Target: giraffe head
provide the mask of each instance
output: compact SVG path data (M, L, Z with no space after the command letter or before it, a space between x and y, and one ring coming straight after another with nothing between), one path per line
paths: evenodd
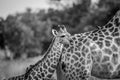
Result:
M72 34L68 33L64 25L58 25L59 30L56 29L52 29L52 33L54 37L56 37L59 41L60 43L65 44L69 44L71 39L70 37L71 35Z

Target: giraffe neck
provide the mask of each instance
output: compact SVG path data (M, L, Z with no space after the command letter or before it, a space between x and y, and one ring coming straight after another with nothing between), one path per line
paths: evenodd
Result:
M61 52L62 44L58 43L58 40L56 39L55 38L52 42L52 43L45 54L45 55L42 60L38 61L33 67L26 72L26 79L30 80L29 79L31 80L32 78L33 80L36 79L40 79L41 80L46 79L50 79L54 73L56 69L58 63L61 55Z

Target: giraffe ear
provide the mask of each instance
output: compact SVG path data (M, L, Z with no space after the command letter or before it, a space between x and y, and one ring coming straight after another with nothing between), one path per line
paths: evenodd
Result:
M60 31L65 32L67 32L65 25L58 25L58 26L60 29Z
M52 29L52 32L53 36L57 36L58 34L58 32L54 29Z

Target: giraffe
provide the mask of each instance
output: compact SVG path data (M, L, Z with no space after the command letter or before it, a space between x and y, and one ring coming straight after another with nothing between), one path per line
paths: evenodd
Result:
M102 79L120 79L120 11L118 11L112 19L105 25L100 28L100 26L98 29L91 31L83 33L77 34L72 35L71 38L70 43L63 46L61 62L60 61L61 67L62 72L65 77L65 80L88 80L90 76L93 76Z
M35 64L27 68L26 73L22 75L10 78L7 80L51 80L51 78L56 70L56 68L60 60L62 53L61 53L63 45L63 43L66 44L68 44L70 39L69 40L70 35L66 30L64 27L60 26L59 27L58 25L59 29L58 31L54 29L52 29L52 33L54 36L54 38L50 46L46 52L43 58Z

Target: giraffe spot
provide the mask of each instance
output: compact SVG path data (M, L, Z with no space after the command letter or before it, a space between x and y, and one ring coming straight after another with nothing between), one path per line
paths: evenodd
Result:
M86 53L84 52L83 52L81 53L84 58Z
M97 62L100 62L101 60L101 56L97 55L98 56L95 56Z
M113 22L113 18L109 21Z
M37 74L38 77L41 78L43 78L39 75L41 74Z
M44 62L43 66L46 70L47 68L47 66Z
M58 61L57 57L54 57L54 62Z
M94 63L92 67L92 69L91 74L94 75L98 75L95 73L99 73L97 72L101 71L101 67L98 65L100 64Z
M110 60L111 59L107 56L104 56L102 60L102 63L104 63Z
M34 77L36 73L36 72L32 71L31 73Z
M87 64L90 64L91 63L91 59L89 59L88 61L87 59Z
M81 57L81 54L79 52L75 52L75 56L76 55L79 57Z
M94 34L98 32L98 30L94 30L93 33Z
M81 66L81 70L83 71L85 68L85 66ZM83 73L84 72L82 72L82 73Z
M101 29L100 31L99 29L98 34L102 34Z
M37 76L34 76L34 78L35 80L39 80Z
M114 30L114 27L112 27L108 30L111 32L115 31Z
M91 59L91 54L89 53L88 52L87 59Z
M91 51L92 56L93 56L97 55L97 51Z
M74 65L76 67L78 67L78 63L79 64L77 61Z
M108 67L109 70L112 71L113 71L113 67L111 63L107 63Z
M105 40L103 38L99 38L100 42L101 41Z
M92 36L88 36L88 38L92 39Z
M91 50L95 50L97 48L95 44L91 46L90 47Z
M100 35L98 36L103 38L105 36L101 34L98 34Z
M74 61L75 60L71 59L71 63L74 63Z
M54 47L51 49L54 51L58 50Z
M106 29L102 29L102 32L106 32L108 30Z
M117 52L118 50L118 48L114 45L112 45L111 48L113 52Z
M110 35L114 36L112 37L119 36L119 33L118 32L114 32Z
M75 39L76 41L76 37L72 37L73 42Z
M97 42L96 42L100 49L101 48L103 47L103 43L99 41Z
M76 69L77 74L80 70L81 69Z
M110 41L105 40L105 44L108 48L111 44Z
M53 58L51 58L50 61L53 62Z
M105 28L109 28L113 26L113 24L111 23L109 23L105 25Z
M82 56L80 59L80 62L83 61L84 58Z
M99 73L99 76L103 78L106 78L111 76L111 73L109 69L108 70L108 65L106 64L101 64L102 69Z
M120 78L120 71L119 70L117 71L113 71L111 77L111 78L118 79Z
M72 56L72 57L75 61L79 59L77 56L73 55Z
M82 51L84 52L86 47L84 46L82 46Z
M83 41L83 38L78 38L78 40L79 42Z
M114 38L107 36L106 39L111 40Z
M44 73L47 74L47 71L45 69Z
M114 40L116 44L116 45L120 46L120 38L115 38Z
M119 18L116 18L114 21L115 26L119 27L118 26L120 25Z
M116 71L119 71L120 69L120 64L119 64L116 69Z
M107 48L104 48L103 51L105 54L111 55L112 53L111 49Z
M32 80L32 78L30 74L28 77L28 80ZM26 78L27 78L27 77L26 76Z
M79 41L78 46L81 46L83 44L80 42Z
M114 32L118 32L118 28L115 28Z
M76 76L76 72L71 73L74 75L72 76ZM77 71L77 70L76 69L76 71Z
M111 62L115 65L119 64L118 63L118 54L113 54L111 60Z
M90 44L89 40L88 42L87 40L86 45L89 46Z
M46 60L48 66L50 66L50 61L48 60Z
M51 74L47 74L47 76L49 79L53 76Z
M68 58L69 56L70 58L71 54L66 54Z
M43 73L41 73L41 76L44 77L46 75Z
M42 72L42 68L40 68L40 72Z
M109 71L108 66L107 64L101 64L101 65L103 72L108 72Z
M48 58L50 58L50 55L48 55Z
M82 65L85 65L85 60L83 60L82 63Z
M54 69L48 68L48 70L50 73L54 73L55 70Z
M69 44L64 44L64 47L67 48L69 47Z
M81 67L81 64L78 64L78 67Z
M54 69L56 69L56 65L52 64L51 63L51 67Z
M107 36L108 34L109 36L109 32L108 32L103 33Z
M78 46L76 46L75 49L75 51L78 51L78 47L77 49Z
M77 36L77 37L81 37L78 33Z
M70 47L67 51L68 52L72 51L71 50Z
M87 41L87 39L84 39L83 43L86 43Z
M93 40L94 41L98 40L98 37L94 37Z

